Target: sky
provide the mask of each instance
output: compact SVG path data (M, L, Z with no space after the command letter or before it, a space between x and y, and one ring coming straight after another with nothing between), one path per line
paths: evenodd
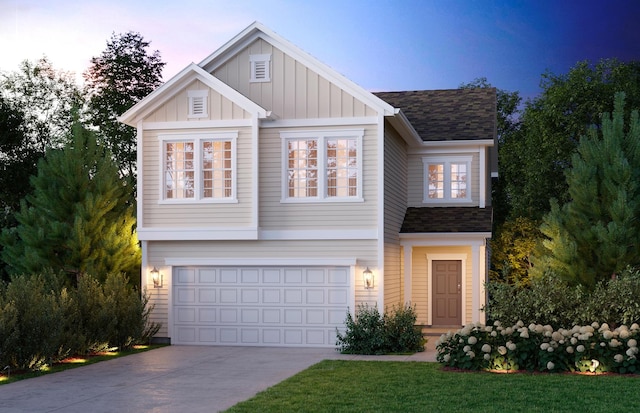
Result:
M94 56L100 55L113 33L139 32L161 56L166 64L163 75L165 82L192 62L198 63L252 23L258 21L351 80L370 91L388 91L456 88L477 78L486 77L493 86L509 91L518 91L525 99L537 97L542 74L548 71L557 75L566 73L579 61L588 60L594 63L603 58L617 58L623 61L640 60L640 0L531 0L527 1L457 0L223 0L80 0L0 0L0 72L17 71L22 60L35 60L46 55L56 69L74 72L79 80Z

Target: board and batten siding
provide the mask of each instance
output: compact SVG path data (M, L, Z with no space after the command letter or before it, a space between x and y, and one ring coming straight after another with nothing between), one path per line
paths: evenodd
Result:
M428 285L428 254L458 254L466 256L466 273L462 275L466 276L465 290L466 294L462 299L465 304L465 314L463 314L463 322L472 320L473 308L472 309L473 295L473 291L472 268L474 264L472 258L471 247L462 246L458 247L446 246L448 247L414 247L412 253L412 292L411 303L416 306L417 318L416 324L427 325L430 309L428 300L429 296Z
M172 130L150 130L144 131L143 176L143 222L145 228L194 227L217 227L251 225L251 216L253 200L252 189L252 154L251 127L241 128ZM162 164L160 157L162 152L159 139L160 135L171 134L179 138L183 136L187 137L191 134L205 134L209 132L237 132L236 151L237 178L236 185L237 203L199 203L186 201L179 203L159 203L162 198L161 178Z
M239 106L216 91L203 84L200 80L195 80L182 90L170 98L161 106L145 118L144 122L170 122L181 121L198 122L216 120L248 119L252 116ZM188 118L188 92L197 90L208 90L207 103L207 116L192 118Z
M257 39L213 71L213 75L262 107L271 111L281 119L303 119L345 117L369 117L378 115L373 109L296 60L262 39ZM255 54L271 54L271 80L267 82L250 82L250 61L249 56Z
M260 159L259 164L259 221L261 229L270 230L334 230L338 232L343 229L374 229L377 223L377 204L376 200L378 195L376 178L377 162L376 146L377 126L373 125L315 128L265 128L260 131L259 142ZM282 202L283 190L283 156L283 143L280 132L312 130L316 131L320 129L335 130L364 129L363 146L363 172L361 177L364 202L337 202L329 201L307 202Z
M431 204L423 202L425 187L424 164L422 158L431 155L425 154L410 154L408 164L408 189L409 193L408 204L409 207L423 207ZM479 166L479 156L478 152L460 153L455 153L445 154L438 153L444 160L448 156L461 156L472 155L471 166L471 175L470 179L471 185L471 204L464 204L464 206L478 206L480 197L479 186L479 179L480 175ZM462 206L458 203L441 203L436 204L437 207L457 206Z
M387 306L400 305L409 300L404 298L404 279L402 269L402 258L399 235L407 207L407 143L387 124L385 129L384 154L384 255L384 301Z

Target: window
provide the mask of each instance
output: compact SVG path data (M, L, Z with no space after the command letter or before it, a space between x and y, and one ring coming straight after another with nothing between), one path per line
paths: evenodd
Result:
M188 104L189 110L188 117L192 118L196 118L207 117L208 115L207 101L208 95L208 90L191 90L187 92L188 94Z
M250 55L250 82L270 82L270 66L271 54L260 54L258 55Z
M195 201L212 202L235 201L235 141L238 133L232 133L182 136L170 135L164 135L160 137L162 144L163 173L162 180L163 195L162 199L166 201Z
M361 190L362 178L361 146L363 130L351 130L347 131L324 131L282 132L284 150L283 185L283 200L288 202L295 201L345 201L362 200Z
M428 157L423 159L425 182L423 202L427 203L438 202L460 202L471 201L471 156L451 157Z

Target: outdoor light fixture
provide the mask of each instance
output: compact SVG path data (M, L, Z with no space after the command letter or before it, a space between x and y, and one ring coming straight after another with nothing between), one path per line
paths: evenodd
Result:
M365 289L369 289L373 288L374 284L374 278L373 273L368 267L364 270L363 275L363 280L365 288Z
M161 288L163 285L163 279L162 275L156 267L154 266L150 273L153 281L154 288Z

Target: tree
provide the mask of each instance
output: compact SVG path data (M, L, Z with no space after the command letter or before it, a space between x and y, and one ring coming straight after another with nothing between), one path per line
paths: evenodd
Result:
M134 230L135 222L132 207L128 202L129 190L125 180L121 178L109 152L97 144L94 135L76 123L73 133L73 140L62 150L50 149L38 165L37 175L30 180L33 190L21 204L20 211L15 214L18 224L15 228L4 229L0 241L3 246L2 257L10 272L16 274L33 274L49 269L65 272L77 278L86 273L102 279L108 274L123 272L138 279L140 263L140 252Z
M613 96L618 91L625 92L629 107L640 107L640 60L624 63L614 59L607 59L592 65L587 61L579 62L566 75L555 75L549 72L543 75L541 83L542 92L539 97L527 102L521 117L521 127L501 142L500 159L500 176L506 184L505 189L511 216L525 216L538 221L550 208L549 200L555 196L561 204L568 200L567 185L564 172L571 167L571 156L575 152L580 136L584 135L588 128L599 123L601 114L612 111Z
M517 217L514 219L509 219L500 226L495 233L491 241L491 269L489 272L490 281L494 281L503 282L519 286L524 286L528 285L530 280L528 273L531 267L531 257L541 237L539 229L539 223L530 219L523 217Z
M135 180L136 168L136 129L118 122L117 117L153 91L162 83L162 70L165 64L161 60L159 51L147 52L150 42L145 41L140 33L128 32L123 34L113 34L107 43L107 47L100 56L92 58L90 68L83 74L86 84L86 93L88 97L88 113L90 122L97 130L99 141L110 150L119 165L120 173Z
M640 122L637 109L631 113L628 127L625 131L624 93L617 93L612 116L607 113L603 115L601 128L592 127L586 136L581 139L577 151L572 158L572 167L567 172L569 200L562 206L554 199L551 204L551 211L544 217L541 231L547 238L543 243L543 248L533 256L533 275L540 275L548 270L569 281L593 288L597 282L611 278L628 266L640 264L640 222L637 218L640 214Z
M24 133L25 139L23 145L43 154L50 147L59 148L65 145L65 140L70 134L73 121L73 112L81 108L84 102L80 91L72 74L68 72L55 70L48 58L44 57L35 62L23 61L20 65L19 71L5 74L0 78L0 94L16 108L22 111L24 119Z

